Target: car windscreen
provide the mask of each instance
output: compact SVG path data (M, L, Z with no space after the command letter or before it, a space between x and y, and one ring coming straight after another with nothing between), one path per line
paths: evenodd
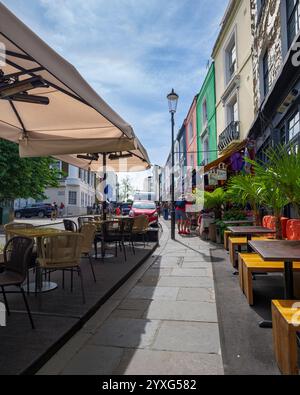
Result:
M133 204L133 209L148 210L155 210L156 208L155 204L153 203L142 203L138 202Z

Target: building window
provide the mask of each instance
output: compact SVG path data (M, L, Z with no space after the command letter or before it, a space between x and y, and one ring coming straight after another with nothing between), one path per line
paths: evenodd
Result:
M270 86L270 79L269 60L269 53L267 50L264 56L262 64L263 68L263 88L264 96L267 96L268 92L269 94Z
M267 162L267 157L266 153L271 146L271 138L269 137L264 143L258 151L256 157L258 161L265 163Z
M203 155L202 154L203 160L203 164L206 165L209 163L209 138L207 132L204 137L202 139Z
M208 120L207 107L207 103L206 98L203 102L202 106L203 126L205 126L206 125Z
M84 194L85 193L81 192L81 207L84 207Z
M300 29L300 1L298 0L286 0L287 14L287 22L288 44L289 48L292 44L295 37L298 33Z
M299 135L300 131L300 119L299 112L298 112L289 120L288 125L288 140L291 141L295 139Z
M72 205L77 205L77 192L73 191L69 191L69 203L67 204Z
M228 104L227 108L228 114L227 113L228 119L228 125L229 125L234 122L238 122L239 121L238 108L238 103L236 95L233 100Z
M237 57L236 44L235 35L234 33L225 51L226 61L226 72L225 74L227 79L226 82L228 84L230 80L231 80L237 69Z
M194 135L193 132L193 125L192 121L189 123L188 130L189 143L192 143Z

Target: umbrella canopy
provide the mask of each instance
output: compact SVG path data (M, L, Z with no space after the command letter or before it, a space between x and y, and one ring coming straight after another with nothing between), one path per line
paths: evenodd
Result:
M120 152L134 150L139 150L132 127L128 124L113 110L106 103L87 83L73 66L55 52L7 9L4 5L0 3L0 44L4 46L0 52L0 107L0 137L19 144L20 156L25 157L30 157L99 152Z
M93 158L83 158L76 155L65 155L55 156L56 159L63 161L77 167L81 168L85 170L90 170L96 172L107 172L111 171L118 172L137 172L144 171L151 168L150 161L148 157L147 153L145 149L140 142L136 138L136 149L128 151L121 152L114 154L106 155L106 166L103 166L103 155Z

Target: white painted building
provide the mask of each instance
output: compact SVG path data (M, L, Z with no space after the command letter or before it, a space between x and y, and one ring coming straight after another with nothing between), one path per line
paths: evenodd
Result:
M65 207L64 215L71 216L85 215L88 211L88 207L92 207L94 205L96 198L96 191L95 187L96 183L96 174L92 172L86 171L59 161L57 165L60 171L63 171L67 176L61 179L59 188L48 188L45 192L46 200L38 202L48 203L52 203L56 202L59 207L63 203ZM23 199L19 199L15 201L15 209L21 208L31 204L36 203L36 201L32 199L25 200Z

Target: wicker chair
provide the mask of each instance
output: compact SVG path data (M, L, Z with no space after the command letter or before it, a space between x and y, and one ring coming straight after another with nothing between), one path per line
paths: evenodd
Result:
M128 242L131 246L133 251L134 256L135 254L135 249L133 239L133 234L134 218L125 218L121 220L122 224L122 232L123 240L124 242Z
M55 271L59 270L66 271L71 271L71 290L73 290L73 273L75 269L78 273L81 281L82 297L84 305L85 303L85 295L82 274L80 263L82 251L83 235L76 233L64 233L60 235L50 236L42 238L41 247L41 257L38 258L39 265L42 270L51 271Z
M6 244L11 238L15 237L13 230L26 229L30 229L34 228L34 224L12 222L4 226L5 233L6 239ZM36 263L37 253L35 245L31 254L31 258L29 262L27 264L27 272L28 270L27 277L27 290L29 294L29 271L36 268Z
M149 224L149 220L147 216L143 215L142 216L138 216L134 218L134 221L132 231L132 236L134 239L134 236L142 236L144 244L145 247L146 245L146 236L148 232Z
M33 240L25 237L14 237L9 240L4 249L4 271L0 275L0 288L1 288L7 312L10 316L10 312L6 295L5 288L14 286L19 288L19 290L22 294L27 312L29 317L32 328L33 330L35 328L26 296L22 286L26 279L28 271L28 264L30 264L34 241Z
M92 222L94 222L94 218L92 217L79 217L78 220L79 229L85 224Z
M80 233L83 237L81 249L81 252L83 256L89 259L90 264L94 280L96 283L96 278L93 265L91 254L92 245L95 239L95 237L97 229L95 225L91 224L84 224L80 229Z
M77 233L78 229L77 225L74 221L70 220L65 220L63 221L65 230L68 231L75 233Z

